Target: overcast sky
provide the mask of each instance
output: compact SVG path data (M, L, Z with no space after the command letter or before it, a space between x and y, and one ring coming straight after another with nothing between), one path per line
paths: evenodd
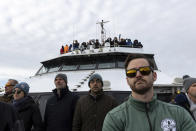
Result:
M115 37L119 34L125 38L137 39L142 42L146 51L154 53L156 61L160 70L172 77L181 77L185 74L196 77L196 62L195 58L196 54L195 48L196 35L195 37L196 27L196 1L194 0L136 0L0 0L0 85L4 84L8 78L15 78L21 80L27 77L34 75L41 65L40 62L59 54L59 50L63 44L70 44L74 38L80 42L95 38L99 38L100 27L95 23L102 20L110 21L105 26L107 36Z

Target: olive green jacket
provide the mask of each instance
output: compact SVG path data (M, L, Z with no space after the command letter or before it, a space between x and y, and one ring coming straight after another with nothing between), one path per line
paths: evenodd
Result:
M12 103L13 99L13 94L8 94L10 95L5 94L2 96L0 96L0 102L8 103Z
M145 103L137 100L130 96L130 98L125 102L108 113L104 121L102 131L196 131L196 124L193 120L188 112L182 108L176 105L174 105L160 101L155 98L150 102L149 103Z

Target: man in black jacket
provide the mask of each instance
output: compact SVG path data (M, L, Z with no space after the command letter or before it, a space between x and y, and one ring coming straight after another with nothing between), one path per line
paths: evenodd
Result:
M90 90L88 95L81 97L78 101L74 115L72 131L101 131L102 129L103 122L105 117L108 112L118 105L117 101L112 97L105 94L104 95L103 88L103 82L102 77L98 74L93 74L89 79L88 85L89 85Z
M45 115L44 117L45 121L45 125L46 131L72 131L72 125L73 115L76 103L78 99L78 96L74 95L73 93L69 91L69 89L67 85L67 76L64 74L57 74L54 81L56 87L57 88L53 90L53 96L49 98L46 104Z
M0 102L0 131L24 131L24 127L22 122L21 124L21 122L18 118L18 117L15 111L14 112L14 108L10 105Z

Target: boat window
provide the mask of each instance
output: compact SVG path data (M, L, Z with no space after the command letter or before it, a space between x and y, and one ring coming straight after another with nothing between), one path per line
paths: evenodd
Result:
M113 62L109 63L100 63L98 66L99 69L114 68L115 68L115 63Z
M63 65L61 70L76 70L78 66L79 65Z
M48 68L47 68L43 66L42 66L40 70L39 70L37 74L42 74L47 72L48 70Z
M79 69L83 70L84 69L95 69L96 65L97 64L83 64L85 65L80 65Z
M53 68L49 68L48 72L54 72L59 70L59 67L51 67Z
M124 68L124 66L125 62L121 61L118 61L117 63L118 67L123 68Z

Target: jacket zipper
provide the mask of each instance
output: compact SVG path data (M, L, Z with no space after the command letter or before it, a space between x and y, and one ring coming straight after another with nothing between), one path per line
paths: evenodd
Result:
M150 131L154 131L152 130L152 126L148 112L149 108L149 104L147 102L145 105L146 115L148 120L149 128L150 126Z

